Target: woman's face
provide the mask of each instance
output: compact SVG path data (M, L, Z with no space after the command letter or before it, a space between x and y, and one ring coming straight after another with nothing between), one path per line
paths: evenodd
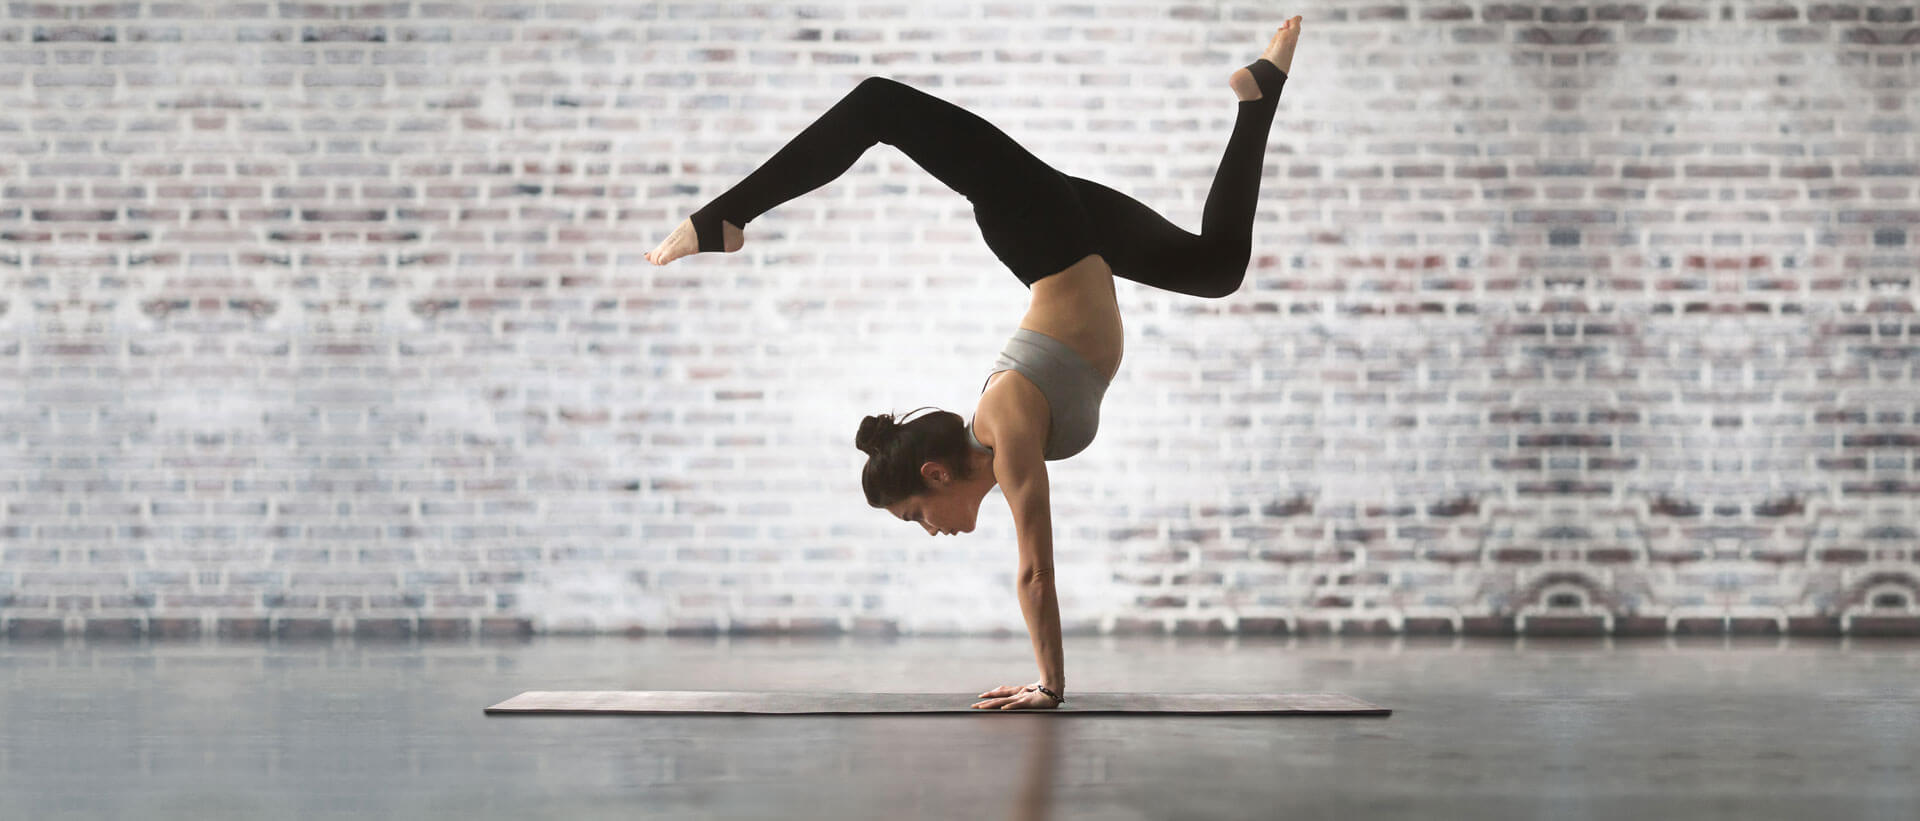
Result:
M966 492L960 483L948 483L886 508L898 517L921 526L931 535L955 534L971 532L975 526L981 498Z

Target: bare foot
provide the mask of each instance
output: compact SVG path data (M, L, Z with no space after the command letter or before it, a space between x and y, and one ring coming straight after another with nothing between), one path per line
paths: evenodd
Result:
M682 256L698 252L698 236L689 218L680 223L656 248L646 254L647 260L655 265L664 265ZM723 251L729 253L739 250L744 244L743 230L730 222L722 220Z
M1280 26L1259 58L1266 60L1290 75L1290 66L1300 30L1301 16L1297 15ZM1230 77L1230 86L1240 101L1258 100L1263 96L1257 81L1247 69L1239 68Z

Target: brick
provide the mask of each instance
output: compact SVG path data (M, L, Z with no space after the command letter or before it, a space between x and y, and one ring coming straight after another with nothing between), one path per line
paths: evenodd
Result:
M1338 620L1322 617L1301 617L1296 620L1294 626L1295 634L1303 636L1328 636L1338 633Z
M1450 635L1456 633L1454 622L1450 619L1439 617L1408 617L1403 620L1403 632L1409 635Z
M1180 636L1218 636L1230 634L1223 619L1214 619L1179 619L1174 622L1173 635Z
M61 639L64 635L63 619L55 618L23 617L11 617L6 621L6 634L9 640L20 641Z
M271 618L266 617L222 617L216 620L216 637L220 639L257 640L270 638L273 634Z
M1343 635L1389 635L1398 632L1394 627L1391 620L1385 617L1362 617L1342 620L1339 625L1339 632Z
M836 636L845 632L838 617L794 617L789 619L785 629L785 634L803 636Z
M1846 635L1854 637L1920 637L1920 616L1898 615L1854 615L1846 623Z
M1617 637L1664 637L1670 633L1667 617L1632 614L1623 614L1614 616L1612 634Z
M1528 615L1519 629L1520 634L1531 637L1596 637L1606 635L1607 631L1605 617L1598 615Z
M1235 634L1245 636L1282 635L1289 632L1289 626L1286 618L1274 617L1242 617L1237 622Z
M665 632L670 637L684 636L693 637L712 637L721 635L725 632L717 620L712 618L677 618L669 624Z
M418 623L418 637L423 640L465 639L472 636L472 619L465 617L433 617L421 616Z
M853 621L851 633L857 636L897 637L901 633L897 620L884 618L856 617Z
M1729 622L1729 632L1738 635L1782 635L1782 627L1779 619L1767 617L1730 617Z
M1684 616L1673 619L1671 632L1676 635L1721 635L1727 631L1727 618L1710 616Z
M1787 634L1791 636L1837 638L1844 635L1840 616L1831 616L1818 615L1814 616L1788 616Z
M1120 636L1167 636L1169 632L1162 621L1137 618L1117 618L1111 630L1111 635Z
M199 617L153 617L148 622L149 637L157 641L164 640L191 640L200 638L203 630Z
M84 637L91 640L132 640L142 638L144 633L144 620L139 617L97 617L86 619L83 632Z
M408 617L367 617L354 620L352 635L357 639L397 640L413 638L415 631L414 619Z
M277 638L284 640L330 639L335 635L333 619L322 617L288 617L274 619L274 629Z
M480 637L485 638L497 638L504 637L525 638L534 635L532 620L524 617L500 616L480 618Z
M1518 636L1517 624L1514 617L1490 615L1486 616L1466 616L1461 619L1461 631L1463 635L1472 636L1508 637Z
M753 617L732 619L723 631L727 634L738 636L767 636L784 634L786 630L777 617ZM697 633L683 633L683 635L697 635Z

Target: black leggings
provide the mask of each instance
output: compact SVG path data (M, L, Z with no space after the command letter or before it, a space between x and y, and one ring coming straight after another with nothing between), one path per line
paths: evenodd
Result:
M721 219L743 227L765 211L836 179L877 141L893 145L942 182L970 200L987 246L1027 287L1097 252L1116 276L1157 288L1202 297L1224 297L1239 289L1251 258L1251 237L1266 141L1285 73L1263 60L1248 66L1264 92L1260 100L1239 101L1235 124L1204 206L1200 235L1187 232L1127 195L1086 179L1063 174L1041 161L989 122L954 104L888 78L868 77L743 180L691 215L701 251L721 250Z

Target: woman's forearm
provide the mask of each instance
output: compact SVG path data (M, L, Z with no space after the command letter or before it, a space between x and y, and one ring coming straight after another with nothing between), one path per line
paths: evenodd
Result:
M1044 570L1018 583L1019 599L1034 646L1042 683L1057 694L1065 696L1064 664L1060 619L1051 570Z

